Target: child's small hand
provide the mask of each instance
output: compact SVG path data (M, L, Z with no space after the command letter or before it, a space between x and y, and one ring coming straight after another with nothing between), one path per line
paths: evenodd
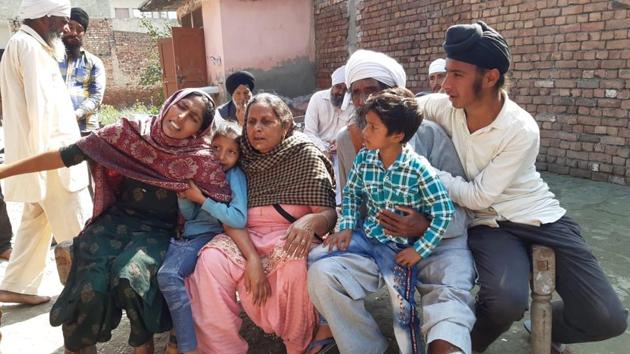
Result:
M399 265L404 266L411 267L417 264L422 258L413 247L409 247L399 252L396 256L395 260Z
M202 204L204 203L206 198L201 191L196 185L193 181L189 181L189 186L190 186L187 190L178 193L178 197L182 198L187 199L198 204Z
M329 248L329 252L332 252L335 246L341 251L345 251L348 247L352 237L352 230L348 229L337 233L334 233L325 238L323 244Z

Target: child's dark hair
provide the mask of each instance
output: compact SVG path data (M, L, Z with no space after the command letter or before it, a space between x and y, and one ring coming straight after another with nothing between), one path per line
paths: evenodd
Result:
M381 120L386 127L389 135L396 133L405 133L401 143L406 143L413 137L421 123L423 118L421 113L418 110L418 105L412 92L405 88L397 87L384 90L377 94L369 97L366 101L363 107L359 110L359 114L364 116L371 111L378 115Z
M242 134L242 127L235 122L224 120L219 123L217 122L214 127L212 134L211 140L218 136L223 136L227 138L237 140Z

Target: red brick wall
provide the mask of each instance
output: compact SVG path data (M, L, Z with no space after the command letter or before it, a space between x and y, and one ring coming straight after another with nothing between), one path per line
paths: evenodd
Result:
M117 31L113 30L111 20L107 19L91 19L85 38L85 47L103 61L107 74L107 86L103 103L121 107L131 105L138 101L148 104L161 105L161 86L151 87L139 86L139 81L142 73L148 64L151 56L156 55L157 47L148 35L143 33Z
M541 147L538 163L538 169L616 183L630 185L630 9L627 1L579 0L555 0L551 1L505 0L395 1L355 0L357 47L383 51L400 61L406 69L409 89L420 91L427 88L427 66L433 59L442 56L441 45L445 31L450 25L482 19L502 33L511 46L513 63L510 73L512 84L510 96L533 115L541 127ZM317 46L318 87L327 87L326 75L347 57L348 27L340 22L348 20L347 1L315 1L315 35Z
M330 76L334 70L345 63L348 57L347 45L348 21L348 7L345 0L314 0L315 12L315 42L317 62L316 73L316 85L320 88L330 87Z

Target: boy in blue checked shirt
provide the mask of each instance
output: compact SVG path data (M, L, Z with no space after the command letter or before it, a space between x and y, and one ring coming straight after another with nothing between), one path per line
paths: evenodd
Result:
M414 297L416 274L415 265L422 259L427 257L440 241L450 221L455 210L446 190L425 158L417 154L405 144L414 135L422 120L412 93L405 89L398 88L386 90L369 98L360 113L365 115L367 124L363 131L365 146L357 155L344 190L343 213L338 233L330 235L324 242L329 251L358 253L372 257L378 265L382 280L388 287L394 313L394 331L401 353L415 353L424 351L422 341L419 337L420 326L416 313ZM421 237L397 237L387 234L377 220L377 213L384 209L394 211L396 205L408 206L429 216L431 220L429 227ZM368 212L363 224L359 223L359 209L362 202L366 202Z

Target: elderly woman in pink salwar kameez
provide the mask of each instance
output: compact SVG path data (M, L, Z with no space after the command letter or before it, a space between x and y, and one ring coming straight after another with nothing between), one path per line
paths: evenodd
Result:
M336 221L334 188L330 162L303 134L294 131L293 118L288 108L278 97L268 94L259 94L253 98L247 107L243 138L241 144L242 155L240 163L248 178L248 224L246 230L226 229L228 235L219 235L201 250L195 271L188 280L199 350L203 353L247 353L247 342L239 336L241 307L237 301L237 291L243 309L256 325L268 333L274 333L282 338L289 354L302 353L306 350L317 328L317 315L307 292L307 272L306 257L311 246L334 227Z

